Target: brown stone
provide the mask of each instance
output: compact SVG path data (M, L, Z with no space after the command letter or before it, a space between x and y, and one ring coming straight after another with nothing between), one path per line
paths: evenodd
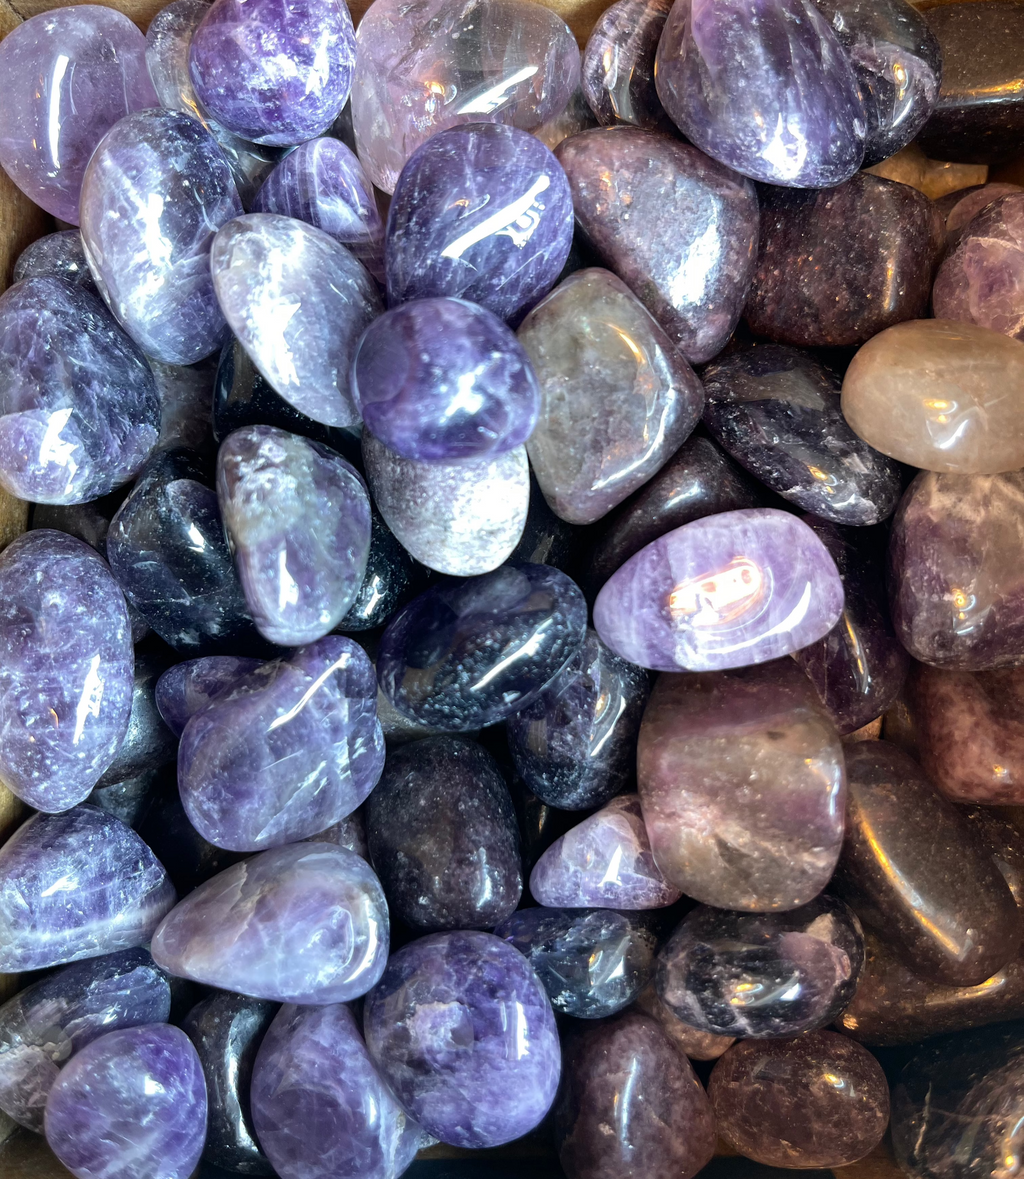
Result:
M655 1019L666 1035L678 1049L691 1059L702 1061L717 1060L735 1041L735 1037L717 1035L692 1027L680 1020L659 996L655 985L651 982L636 1000L634 1007L642 1013Z

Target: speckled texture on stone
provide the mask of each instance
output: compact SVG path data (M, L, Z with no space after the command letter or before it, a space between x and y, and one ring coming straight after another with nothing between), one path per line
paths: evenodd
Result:
M57 277L95 293L96 289L85 255L79 229L68 229L49 234L37 239L25 248L16 260L12 276L12 284L31 277Z

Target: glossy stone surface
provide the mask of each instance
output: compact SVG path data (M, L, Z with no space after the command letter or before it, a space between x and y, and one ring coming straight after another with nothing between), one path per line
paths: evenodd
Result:
M106 494L135 476L158 440L159 406L154 380L143 356L102 305L87 289L56 277L34 277L17 284L0 296L0 480L5 490L20 498L42 503L77 504Z
M150 361L160 405L160 432L156 449L161 450L183 446L202 451L209 451L211 447L212 403L217 368L211 359L192 366L166 365L158 361Z
M383 627L394 612L408 598L417 579L417 565L386 524L379 512L371 504L371 531L366 568L361 585L351 606L337 627L343 632L358 632Z
M68 229L45 235L29 244L16 259L12 275L12 284L32 277L51 277L60 278L95 294L96 288L86 260L80 232L76 229Z
M935 205L916 189L862 171L839 187L816 192L773 189L762 196L760 247L751 292L744 313L754 334L800 347L861 345L880 331L897 323L927 315L932 278L946 240L942 218ZM844 249L834 249L836 240L844 241ZM942 318L961 318L937 310Z
M199 1160L206 1130L207 1094L199 1059L189 1039L180 1029L161 1023L117 1030L94 1041L72 1059L56 1080L46 1106L46 1140L58 1159L79 1179L134 1179L142 1173L153 1179L188 1179Z
M433 0L413 10L405 0L378 0L360 23L351 117L358 151L375 186L393 193L400 171L416 149L437 133L460 124L489 122L532 131L563 111L579 82L579 50L563 19L538 5L527 9L504 0Z
M887 518L894 511L902 490L900 466L863 442L849 427L840 411L840 379L808 355L786 346L767 344L737 349L703 371L705 390L704 424L725 450L770 489L813 515L841 524L870 525ZM841 283L829 289L844 289Z
M758 240L758 201L752 184L691 146L637 128L617 127L587 131L560 144L556 155L569 180L577 223L588 243L606 265L633 290L690 362L708 361L722 349L739 320L753 270Z
M376 876L361 856L323 843L300 843L263 852L231 867L207 881L178 904L157 929L151 946L155 961L172 974L240 994L282 1002L318 1005L349 1001L365 993L380 977L388 954L388 915L384 896Z
M491 934L471 931L433 934L408 944L391 956L380 982L366 998L363 1024L370 1056L405 1110L429 1133L447 1144L468 1147L497 1146L521 1136L540 1122L554 1100L560 1073L560 1049L551 1005L535 972L515 949Z
M1024 345L988 329L948 320L920 320L899 324L878 334L860 349L851 362L843 382L842 410L852 429L872 447L902 462L925 470L961 474L990 474L1024 467L1024 433L1019 426L1024 399Z
M641 993L636 1000L635 1009L655 1020L667 1037L680 1052L692 1060L709 1061L718 1059L735 1041L734 1037L716 1035L696 1029L685 1023L665 1004L658 994L656 986L652 981Z
M156 683L167 666L167 654L154 642L145 642L135 649L134 678L131 696L131 708L126 731L113 760L98 782L101 787L139 777L175 760L177 749L176 735L165 724L156 705L155 694Z
M250 1085L257 1053L277 1010L275 1004L220 991L203 1000L189 1011L181 1025L197 1051L206 1082L209 1109L204 1159L235 1173L251 1175L272 1175L273 1171L256 1137L250 1107Z
M1013 957L1021 939L1021 916L1000 871L963 817L928 782L915 762L900 749L887 742L873 741L846 747L848 782L846 836L835 887L850 901L864 921L881 932L913 972L928 980L953 985L975 985L983 982Z
M841 614L844 593L834 562L811 529L787 513L768 508L729 512L695 521L662 536L631 557L604 585L594 606L594 626L602 640L621 657L654 670L721 670L765 662L799 650L828 633Z
M660 952L656 979L659 996L685 1023L704 1031L755 1039L786 1039L827 1025L835 1019L852 998L863 961L863 939L858 920L844 903L824 893L808 904L789 913L743 914L698 906L684 920Z
M385 244L388 304L439 296L456 296L481 305L503 319L512 318L532 305L554 285L569 255L573 228L573 202L565 175L557 160L539 140L514 127L484 123L442 131L416 151L402 171L388 213ZM500 4L502 0L482 0L469 10Z
M285 1005L275 1019L261 1047L253 1074L253 1116L259 1137L281 1179L332 1179L344 1175L359 1175L369 1179L395 1179L409 1166L425 1134L401 1109L371 1060L349 1007L339 1004L313 1009Z
M690 1179L710 1161L716 1146L715 1120L706 1095L689 1062L670 1041L654 1019L631 1011L571 1038L566 1046L565 1081L555 1112L555 1138L561 1164L568 1179Z
M832 1031L813 1031L793 1041L745 1041L730 1048L716 1064L711 1076L708 1092L719 1135L740 1154L771 1167L827 1168L850 1164L870 1153L880 1143L889 1122L889 1093L885 1075L874 1057L858 1044Z
M79 224L79 198L84 170L95 147L107 130L130 112L157 105L145 62L145 40L130 19L115 10L94 5L83 5L47 12L9 28L0 52L0 88L6 96L4 125L0 137L0 165L24 193L51 214L73 225Z
M100 1036L121 1027L168 1021L172 995L167 978L155 967L146 949L130 949L67 966L24 989L0 1007L0 1109L20 1124L42 1133L46 1098L62 1066L83 1047Z
M36 814L26 821L0 850L0 973L14 973L77 961L144 944L175 901L175 892L162 865L136 834L117 818L87 804L57 815Z
M581 65L581 85L588 104L603 127L622 122L653 130L670 126L656 93L654 81L655 54L670 6L669 0L618 0L601 14L586 44Z
M948 246L955 246L965 228L973 218L989 205L1007 194L1024 191L1020 185L1003 182L992 182L955 191L940 199L936 203L939 209L945 216Z
M175 664L160 676L155 688L155 701L161 717L174 734L180 738L188 719L241 677L261 666L259 660L233 656L210 656Z
M213 238L219 227L243 211L230 168L212 135L191 117L179 112L147 109L121 120L101 141L89 162L81 188L81 226L86 255L98 288L117 319L146 355L169 364L192 364L217 351L226 337L225 320L214 292L208 261ZM142 206L151 211L145 218L136 214Z
M449 731L467 731L499 722L532 703L583 645L586 634L586 604L577 586L563 573L547 565L507 565L483 577L442 583L421 594L392 618L381 640L377 661L378 681L386 697L400 712L419 723Z
M592 267L572 274L531 311L519 329L518 337L533 365L541 391L540 416L526 446L534 473L552 511L571 524L587 524L599 519L649 479L693 431L703 407L702 385L674 344L624 283L607 270Z

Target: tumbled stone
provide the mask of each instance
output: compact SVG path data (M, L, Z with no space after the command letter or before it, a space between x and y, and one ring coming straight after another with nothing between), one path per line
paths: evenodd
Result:
M0 140L0 165L23 192L48 212L73 225L79 224L79 199L83 174L92 152L108 129L128 114L157 104L145 63L145 39L127 16L108 7L83 5L46 12L11 27L0 48L0 88L5 96L5 118Z
M130 711L126 730L114 758L99 780L100 787L136 778L175 760L177 749L176 735L165 724L156 705L155 692L156 684L167 666L166 654L155 643L144 643L135 650L134 680L131 692Z
M211 431L213 394L217 369L210 359L193 366L166 365L158 361L150 361L160 405L160 432L156 448L160 450L186 447L201 451L209 451L212 445Z
M409 1166L419 1146L429 1141L415 1122L404 1113L371 1061L356 1021L347 1005L338 1004L319 1008L283 1007L273 1022L255 1061L252 1094L253 1117L261 1142L281 1179L333 1179L341 1175L359 1175L367 1179L395 1179Z
M419 723L454 732L471 730L499 722L532 703L583 645L586 635L586 604L577 586L562 572L546 565L522 564L504 566L485 576L438 584L419 596L392 618L380 642L377 660L378 681L386 697L400 712Z
M523 446L495 456L453 462L419 461L400 456L366 431L363 436L362 449L366 478L378 510L395 537L411 556L436 571L454 576L473 576L492 572L510 556L520 540L526 522L530 495L529 464Z
M981 984L1013 957L1021 939L1021 917L1007 884L988 853L957 810L939 794L908 755L888 742L870 741L846 747L848 786L845 842L835 886L866 922L880 932L915 973L931 981L953 985Z
M840 380L808 355L782 345L766 344L737 349L703 371L706 398L704 424L726 451L772 491L819 517L841 524L870 525L885 519L896 509L902 487L900 466L862 441L844 420L840 406Z
M859 350L847 370L842 389L842 410L852 429L872 447L904 463L929 471L964 474L992 474L1024 467L1024 432L1020 425L1024 403L1024 347L1021 342L975 325L945 320L919 320L899 324L878 334Z
M887 1128L889 1116L889 1090L882 1068L868 1051L846 1037L830 1031L813 1031L794 1040L778 1042L745 1041L730 1048L713 1068L708 1093L720 1137L740 1154L771 1167L831 1168L856 1162L878 1146Z
M566 106L562 111L533 131L533 135L552 151L565 139L597 126L598 122L588 104L581 86L577 86L571 95Z
M0 783L31 806L46 812L60 812L83 801L113 761L128 727L132 698L134 656L125 601L104 560L84 542L51 529L37 529L14 540L0 556L0 725L4 734L0 752Z
M541 6L526 8L496 0L432 0L413 11L401 0L377 0L362 19L357 36L358 51L352 101L352 118L357 150L375 186L392 193L405 163L420 146L437 133L460 124L488 122L533 131L562 111L579 82L579 49L563 19ZM509 219L512 224L526 209Z
M96 283L115 317L148 357L172 364L193 364L219 349L226 336L225 320L215 295L209 268L210 246L219 227L243 211L229 165L210 133L199 122L180 112L148 109L122 119L100 142L92 156L82 184L81 223L85 252ZM148 210L146 217L137 215L140 208Z
M691 522L647 545L621 566L602 588L594 607L594 626L602 640L619 656L654 670L720 670L765 662L799 650L825 635L839 619L843 604L842 585L832 557L810 529L788 513L768 508L728 512Z
M391 616L409 597L418 578L416 563L385 523L378 510L371 503L371 532L365 572L353 603L336 628L344 633L371 630L383 627Z
M471 930L430 935L405 945L392 956L378 985L366 997L363 1023L370 1056L405 1110L431 1135L451 1145L476 1148L500 1145L523 1135L542 1120L554 1100L560 1073L560 1049L551 1005L536 973L514 948L490 934Z
M362 995L379 979L387 958L389 939L387 906L377 878L363 858L334 846L318 843L300 843L265 851L229 868L202 884L171 911L153 935L152 950L156 962L172 974L240 994L281 1002L318 1005L349 1001Z
M655 474L694 429L704 404L701 384L680 352L627 286L608 271L592 267L572 274L527 315L517 334L535 370L541 393L539 418L526 446L534 474L553 512L570 523L587 524L599 519Z
M774 189L762 196L760 246L745 315L752 332L772 340L805 347L858 345L895 323L922 318L927 314L932 279L946 240L941 215L935 205L914 188L862 172L838 187L815 192Z
M568 257L573 232L573 201L564 172L549 150L538 139L512 126L478 123L441 132L416 151L402 170L389 208L385 244L388 301L391 306L414 299L452 295L480 305L507 320L531 306L554 285ZM485 7L495 0L483 0L473 7Z
M608 267L632 289L690 362L708 361L721 350L739 321L755 264L758 234L758 203L753 184L685 143L636 128L616 127L587 131L560 144L556 155L569 180L577 223L589 244Z
M232 656L210 656L175 664L161 675L155 687L155 703L164 722L176 736L180 737L188 720L215 697L241 677L259 667L261 660Z
M710 1161L716 1146L715 1120L708 1099L688 1060L679 1052L652 1018L632 1011L570 1038L566 1044L565 1080L554 1114L555 1139L560 1163L569 1179L613 1179L641 1174L649 1179L690 1179Z
M24 249L15 262L11 282L15 283L34 277L53 277L62 279L96 294L96 287L86 260L80 232L77 228L50 233L38 239Z
M524 874L528 874L548 846L573 826L579 815L550 806L530 791L521 778L514 776L509 784L519 826Z
M581 65L581 83L586 100L603 127L622 122L653 130L671 127L657 96L654 81L655 54L670 6L669 0L618 0L601 14L586 44Z
M844 903L824 893L805 906L787 913L745 914L699 906L690 912L659 953L657 988L662 1000L687 1024L710 1033L760 1039L786 1039L830 1024L847 1005L853 995L863 960L863 938L858 920Z
M269 662L235 680L188 721L183 732L178 757L178 782L184 807L196 830L213 844L235 851L256 851L304 839L340 821L363 802L379 779L384 761L384 740L376 714L376 687L372 664L359 646L346 637L330 635L277 661Z
M656 1020L667 1037L679 1051L692 1060L709 1061L718 1059L735 1041L734 1037L716 1035L696 1029L685 1023L665 1004L658 994L655 984L651 983L638 996L635 1005L636 1010Z
M331 844L352 852L369 861L369 852L365 824L365 808L361 808L335 825L309 838L309 842L319 842Z
M163 782L167 779L166 766L159 766L132 777L98 785L88 795L86 802L113 815L130 827L137 830Z
M67 966L24 989L0 1007L0 1109L20 1124L41 1134L46 1098L63 1065L96 1037L119 1028L168 1021L171 1005L171 990L167 977L155 967L147 950L129 949Z
M1002 197L1012 193L1019 193L1024 191L1020 185L1003 182L993 182L957 190L939 199L936 203L939 210L945 217L947 234L947 244L950 249L956 245L965 228L982 210Z
M58 815L36 814L26 821L0 849L0 973L14 973L77 961L144 944L175 901L175 892L162 865L138 836L117 818L91 806L81 805Z
M70 1061L56 1080L47 1103L45 1121L47 1142L57 1157L78 1179L136 1179L141 1173L152 1179L189 1179L202 1153L207 1117L207 1093L199 1059L189 1039L180 1029L162 1023L115 1030L88 1045Z

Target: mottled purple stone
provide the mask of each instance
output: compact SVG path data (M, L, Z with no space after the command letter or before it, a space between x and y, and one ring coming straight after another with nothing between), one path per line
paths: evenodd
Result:
M568 177L578 227L605 265L630 287L691 363L708 361L722 349L740 319L756 258L759 220L757 196L753 184L686 143L637 128L624 126L591 130L561 142L556 154Z
M554 1100L560 1073L560 1049L553 1013L546 992L527 960L512 947L489 933L468 931L434 934L408 944L392 956L382 977L365 1001L364 1024L369 1054L406 1111L431 1135L451 1145L475 1148L498 1146L521 1136L541 1122Z
M106 494L135 477L158 440L159 404L154 379L145 359L94 294L59 277L29 277L0 295L0 484L14 496L37 503L78 504Z
M53 277L63 279L96 295L96 287L86 259L80 231L75 228L48 234L29 244L18 257L13 270L12 284L33 277Z
M864 156L867 121L851 59L825 18L809 0L675 0L659 44L656 62L657 92L666 111L686 137L707 154L756 181L788 187L825 187L840 184L859 170Z
M650 129L667 129L671 126L656 94L654 79L655 52L671 5L671 0L618 0L602 13L587 41L581 64L581 85L586 100L602 127L622 122Z
M232 656L209 656L176 664L162 674L156 684L155 693L156 704L162 718L175 735L180 737L188 720L215 697L242 676L259 668L261 660Z
M82 185L81 224L85 252L98 287L116 318L147 356L169 364L193 364L221 348L227 333L224 316L218 306L209 269L210 250L217 228L243 211L229 165L211 134L199 122L180 112L148 110L123 118L100 142L90 160Z
M720 670L765 662L794 652L827 634L842 614L843 589L835 564L822 543L807 526L784 511L764 508L723 513L686 524L646 546L626 562L603 587L594 606L594 625L602 640L622 658L657 671Z
M301 840L338 822L361 804L379 779L384 761L384 740L376 713L376 688L373 666L361 648L348 638L331 634L285 658L269 662L236 680L188 721L183 732L178 757L178 781L183 805L196 830L213 844L233 851L255 851Z
M144 944L175 901L175 892L163 867L137 834L115 817L87 804L56 815L34 814L0 849L0 973L14 973L77 961Z
M280 1002L316 1005L346 1002L362 995L379 980L388 956L389 930L387 907L379 882L367 862L354 853L324 843L301 843L268 850L230 867L199 886L170 912L153 935L152 952L157 964L170 973L225 990Z
M538 139L517 128L480 122L438 133L411 156L398 179L388 214L385 244L388 301L391 305L445 294L478 303L505 320L526 310L554 285L568 257L573 233L573 202L564 172L552 154Z
M325 133L337 117L349 96L355 60L355 33L345 0L215 0L193 35L189 51L190 76L202 108L224 128L248 141L283 146L300 143Z
M954 247L966 226L985 208L1003 196L1024 191L1020 185L1003 182L994 182L981 185L973 186L950 193L935 202L941 214L945 217L948 247Z
M4 117L0 137L0 164L19 188L51 214L73 225L79 224L79 198L83 174L94 149L107 130L128 113L157 105L145 62L145 39L128 17L113 9L96 5L79 5L46 12L13 26L0 45L0 90L4 95Z
M419 1148L430 1141L417 1124L403 1111L371 1060L353 1014L344 1003L314 1008L284 1006L275 1018L259 1050L253 1072L251 1096L253 1118L259 1140L281 1179L336 1179L340 1176L359 1176L363 1179L395 1179L407 1169Z
M45 1124L47 1142L57 1157L79 1179L188 1179L199 1162L206 1134L207 1096L205 1080L197 1052L183 1031L163 1023L116 1030L94 1041L74 1057L57 1078L47 1102Z
M508 327L487 309L461 299L441 297L417 300L389 310L370 325L360 341L353 364L353 393L367 428L392 451L412 460L457 460L502 454L524 443L534 429L540 406L540 391L527 353Z

